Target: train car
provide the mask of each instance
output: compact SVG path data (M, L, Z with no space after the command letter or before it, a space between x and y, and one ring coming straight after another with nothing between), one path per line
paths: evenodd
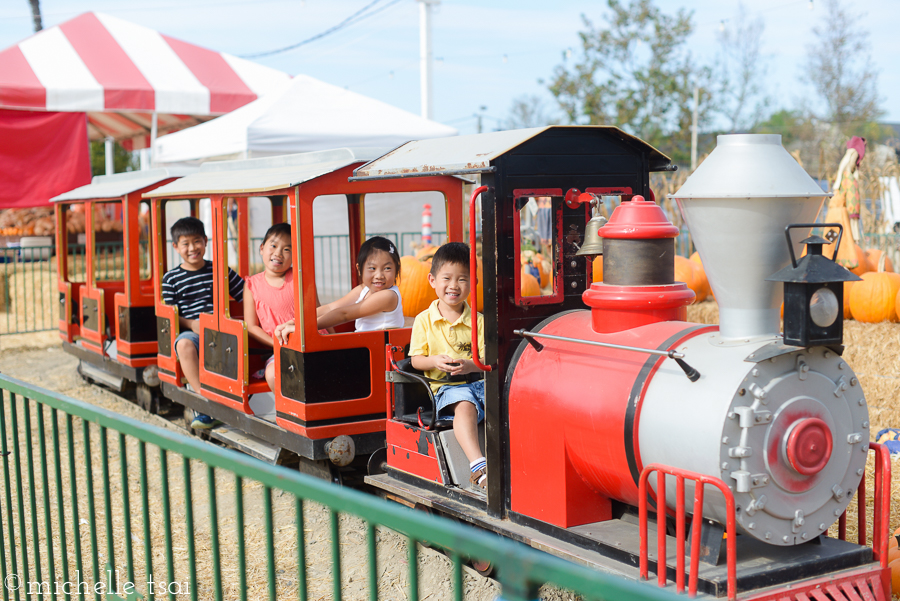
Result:
M353 264L359 248L369 234L365 226L366 196L434 192L444 203L449 240L463 240L462 188L465 182L457 177L435 176L406 181L348 182L352 170L384 152L339 149L290 156L203 164L199 171L144 195L152 200L153 256L158 267L154 281L159 348L159 375L164 395L189 408L223 421L229 427L213 429L210 435L268 461L279 462L285 449L330 474L334 464L344 465L383 446L387 404L384 385L385 345L403 346L409 343L410 328L355 333L352 322L339 328L335 334L321 334L316 327L317 292L325 271L340 271L348 276L342 296L359 282ZM214 313L200 315L200 391L185 390L183 376L174 351L174 342L179 332L178 308L162 303L161 277L170 267L166 205L177 201L196 204L208 198L212 219L209 247L214 267ZM253 273L253 258L259 259L258 243L251 243L249 216L254 202L267 225L288 220L291 224L297 330L284 347L264 348L249 339L240 304L229 300L227 266L231 265L243 278ZM345 264L332 266L317 260L314 208L323 205L328 208L320 217L333 213L346 219L349 245L340 251ZM274 392L257 372L274 351L276 369L285 375Z
M826 195L771 135L719 136L717 148L674 196L694 239L720 309L720 326L689 323L684 317L694 294L674 277L674 239L678 232L652 198L649 173L675 169L668 156L615 128L563 126L411 142L355 170L352 182L462 174L476 175L481 181L470 200L472 271L483 262L485 357L479 357L473 330L474 360L485 368L486 417L482 434L488 465L486 495L467 486L468 466L448 424L433 415L433 399L403 359L400 344L388 349L391 406L384 449L373 455L366 482L394 500L464 520L571 560L636 579L648 580L652 570L658 585L705 596L750 599L890 599L886 530L889 516L890 463L883 447L870 442L868 412L860 383L842 357L842 284L856 277L821 254L826 238L807 236ZM522 290L523 213L536 197L550 198L552 284L528 297ZM858 490L859 514L874 513L871 548L862 517L859 544L844 540L846 509ZM590 257L602 245L586 229L602 238L603 282L592 283ZM611 195L621 201L606 223L589 208ZM866 508L865 469L874 450L874 507ZM477 257L476 198L481 195L481 257ZM778 318L784 290L784 334ZM838 537L826 535L837 522Z
M80 359L79 371L84 377L120 392L132 386L140 406L155 413L159 402L159 380L156 374L157 341L155 327L155 307L152 289L156 264L150 260L149 203L142 199L142 194L175 180L177 176L165 168L94 177L91 183L53 198L57 227L56 239L59 301L59 328L64 350ZM83 234L68 232L69 213L79 213L85 225ZM83 235L85 240L79 244L78 235ZM70 236L76 236L74 244L70 244ZM84 254L79 253L83 243Z

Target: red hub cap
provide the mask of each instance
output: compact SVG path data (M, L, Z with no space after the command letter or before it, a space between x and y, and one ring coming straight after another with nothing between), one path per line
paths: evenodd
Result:
M799 473L808 476L816 474L826 466L832 452L833 445L832 434L826 423L818 418L809 417L798 420L794 425L789 435L786 446L786 456L791 467Z

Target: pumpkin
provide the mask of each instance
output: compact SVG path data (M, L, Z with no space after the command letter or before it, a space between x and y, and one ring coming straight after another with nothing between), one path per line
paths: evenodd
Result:
M888 564L900 558L900 548L895 546L888 549Z
M414 317L426 309L438 297L428 281L429 268L414 257L404 255L401 259L401 278L397 284L401 294L404 316Z
M889 567L891 575L891 585L892 595L900 595L900 560L895 560L889 563Z
M690 260L696 264L696 276L704 291L703 297L706 298L711 292L709 282L700 258L698 252L695 251L690 257Z
M880 249L868 249L863 252L865 252L869 266L870 271L877 271L894 272L892 263L889 257ZM883 259L884 263L882 268L880 264Z
M424 261L433 257L438 247L428 244L417 250L415 258L420 261Z
M603 256L599 255L593 260L592 267L592 282L603 282Z
M873 271L873 267L870 266L865 252L859 245L853 244L857 259L857 267L850 270L855 274L861 276L865 273Z
M900 274L881 272L862 273L863 280L855 283L850 290L850 305L852 318L864 323L876 323L884 321L898 321L898 315L896 305L897 294L900 289Z
M683 282L696 294L693 303L702 302L706 297L706 293L701 280L698 276L697 271L697 267L695 263L684 257L676 255L674 259L674 277L675 281Z
M898 548L898 542L896 533L888 536L888 548L889 550L893 549Z
M551 266L549 262L543 259L543 258L540 254L536 254L533 259L533 263L538 269L540 276L540 284L541 288L546 288L552 284Z
M845 281L843 288L843 315L844 319L849 319L852 317L850 307L850 292L852 285L856 283L856 281Z
M541 296L541 290L539 282L534 276L527 272L527 266L523 266L520 276L521 276L521 295L526 297Z

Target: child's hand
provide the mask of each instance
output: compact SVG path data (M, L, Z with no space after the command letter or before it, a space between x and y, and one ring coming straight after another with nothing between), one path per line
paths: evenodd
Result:
M452 375L455 370L459 369L459 359L455 359L447 355L433 355L432 359L434 363L434 368Z
M483 371L475 364L473 360L463 359L458 359L459 366L456 370L451 372L451 375L462 375L472 373L479 373Z
M294 320L292 320L276 326L274 333L274 337L283 345L287 344L289 335L295 331L295 324Z

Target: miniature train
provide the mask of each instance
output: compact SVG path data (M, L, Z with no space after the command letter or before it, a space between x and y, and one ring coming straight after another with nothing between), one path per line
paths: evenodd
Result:
M888 599L890 594L887 548L890 466L882 446L869 443L868 410L858 379L842 358L842 281L855 278L821 253L826 240L814 235L801 242L827 196L782 148L779 135L720 135L718 147L675 195L720 306L720 326L686 323L685 314L694 294L674 277L674 238L678 232L652 198L649 173L674 169L670 159L642 141L613 127L556 126L408 143L382 156L345 150L204 165L199 172L178 179L163 171L111 176L55 199L59 224L76 203L85 205L88 258L95 256L94 205L114 205L124 222L124 278L112 281L97 279L98 265L89 259L84 282L74 282L60 253L60 330L66 350L78 356L96 381L134 382L142 404L150 409L160 396L220 419L251 441L300 455L306 467L334 474L333 465L368 464L366 483L380 494L408 505L443 513L598 569L645 581L653 571L660 586L688 590L708 596L749 599ZM312 204L325 194L345 196L352 257L365 239L365 198L368 193L438 191L445 198L448 240L470 242L473 278L478 262L483 270L485 357L473 357L485 367L486 416L481 433L490 476L486 496L469 487L467 461L446 422L435 418L431 396L404 360L410 329L326 334L316 328L316 269ZM269 389L254 373L263 361L227 292L228 206L237 206L237 248L249 249L248 198L269 197L273 220L292 222L297 330L285 347L276 343L274 406L263 416L252 395ZM215 313L201 315L201 395L185 390L173 352L178 310L161 302L160 281L166 270L166 202L188 200L194 213L201 198L211 203ZM523 295L521 214L536 197L551 198L550 283L540 295ZM873 547L867 547L862 520L859 545L842 539L846 510L857 490L863 490L870 449L876 452ZM585 233L589 223L602 240L604 281L592 284L590 249L600 246ZM592 202L612 195L622 200L605 225L592 215ZM150 203L150 235L142 244L139 220L141 202ZM665 498L665 527L657 527L656 502ZM248 275L249 253L239 249L238 272ZM779 330L783 287L785 334ZM837 521L842 536L826 536Z

